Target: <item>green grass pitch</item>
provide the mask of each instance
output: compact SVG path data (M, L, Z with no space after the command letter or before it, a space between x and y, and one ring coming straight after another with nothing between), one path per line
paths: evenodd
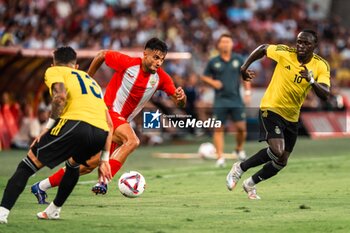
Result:
M216 232L288 233L321 232L350 232L350 152L349 139L337 139L313 141L302 137L297 143L295 150L290 159L287 168L275 177L258 185L258 192L262 199L257 201L249 200L240 185L231 193L226 189L225 178L233 161L228 161L228 166L224 169L214 168L214 161L195 159L164 159L154 158L150 155L155 152L174 152L193 153L197 150L199 143L139 148L130 158L109 187L108 195L95 197L89 190L97 178L97 172L81 177L79 183L62 209L60 220L54 221L36 220L36 213L43 210L45 206L37 204L35 198L30 192L30 185L44 178L55 170L43 169L30 179L27 187L17 202L10 215L8 225L0 225L0 233L42 232L48 233L57 232L61 233L76 232L88 233L93 232L105 233L114 232L126 233L150 232L154 233L185 232L211 233ZM117 189L117 180L125 170L138 170L145 176L147 184L146 191L140 198L128 199L121 195ZM1 151L0 156L0 191L2 195L7 181L24 155L25 151ZM264 147L265 143L248 142L245 149L249 155ZM233 138L229 135L226 139L226 152L233 150ZM252 169L243 175L243 180L257 170ZM51 201L57 189L51 189L48 193Z

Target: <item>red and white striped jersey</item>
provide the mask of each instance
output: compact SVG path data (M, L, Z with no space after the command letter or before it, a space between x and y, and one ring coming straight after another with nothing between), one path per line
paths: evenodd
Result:
M144 106L150 99L157 90L162 90L169 96L173 95L176 89L172 79L163 69L159 68L155 74L144 72L141 67L141 58L133 58L121 53L114 51L108 51L105 56L105 61L106 65L114 69L115 72L105 91L104 100L108 108L114 112L117 112L129 122L141 111Z

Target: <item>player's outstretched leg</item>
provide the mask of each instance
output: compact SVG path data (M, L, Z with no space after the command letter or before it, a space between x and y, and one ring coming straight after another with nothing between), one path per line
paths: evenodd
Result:
M272 160L265 164L262 169L255 173L254 175L243 182L243 187L244 191L248 194L248 198L251 199L260 199L260 198L257 194L255 185L259 183L264 180L266 180L274 176L287 165L279 163L276 161Z
M226 183L228 190L232 191L236 186L243 173L249 169L250 168L258 166L271 160L271 159L268 154L268 148L264 148L255 154L245 161L243 162L236 162L232 167L230 171L226 177Z
M59 186L63 177L65 173L65 167L61 168L56 172L47 178L41 181L36 183L31 187L31 191L36 197L38 201L38 204L49 204L46 200L48 196L47 195L46 191L50 189L51 188ZM90 167L83 166L85 165L80 165L79 172L79 176L91 173L98 165L100 156L100 152L92 157L86 162L89 166Z
M139 146L140 142L136 134L132 128L129 123L125 122L117 127L114 132L114 137L120 140L118 143L112 141L110 152L110 158L109 163L110 163L112 178L118 172L126 160L129 155ZM92 192L96 194L105 194L107 191L107 184L102 184L98 183L92 188Z
M21 161L12 177L8 181L1 201L0 208L0 223L5 224L7 223L7 219L11 209L15 204L19 196L24 190L28 180L30 176L34 174L39 168L32 161L29 157L27 157Z
M75 164L75 162L66 161L66 170L63 177L61 182L58 188L56 196L53 202L43 211L38 213L37 215L38 219L58 219L60 218L60 214L61 208L73 190L79 179L79 165Z

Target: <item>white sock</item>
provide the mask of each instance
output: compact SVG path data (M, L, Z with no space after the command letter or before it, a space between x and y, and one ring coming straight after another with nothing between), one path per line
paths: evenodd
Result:
M255 184L252 178L253 177L249 177L246 181L247 181L247 185L252 186L256 185Z
M61 207L56 206L52 201L47 208L45 210L46 213L52 213L56 211L56 210L60 211Z
M48 178L45 179L39 182L39 187L41 190L46 192L46 191L52 187L50 182Z
M6 216L6 218L9 214L10 210L9 210L4 207L0 206L0 216Z

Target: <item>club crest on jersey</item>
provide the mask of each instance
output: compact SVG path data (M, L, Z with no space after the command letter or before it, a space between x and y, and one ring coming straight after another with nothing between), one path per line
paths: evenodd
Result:
M232 61L232 64L233 68L238 68L239 64L239 61L235 59L235 60Z
M220 62L216 62L214 65L215 68L218 69L221 67L221 63Z
M149 82L152 87L152 89L155 85L157 81L155 77L153 76L151 77Z
M280 133L281 135L281 130L280 130L279 126L275 126L275 133L279 135Z
M268 116L268 112L267 111L263 111L262 113L262 117L266 118Z

